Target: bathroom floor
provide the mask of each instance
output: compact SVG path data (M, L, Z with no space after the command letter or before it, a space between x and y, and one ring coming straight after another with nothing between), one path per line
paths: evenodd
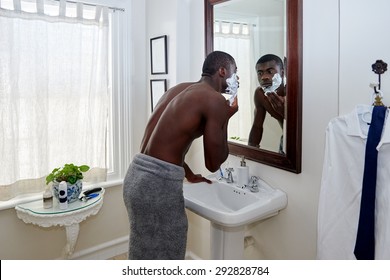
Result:
M127 253L123 253L123 254L118 255L111 258L109 259L112 260L128 260Z

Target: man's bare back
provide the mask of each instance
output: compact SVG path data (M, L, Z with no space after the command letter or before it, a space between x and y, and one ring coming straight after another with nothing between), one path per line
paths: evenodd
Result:
M159 119L170 101L189 86L195 83L196 82L190 82L186 83L182 83L175 86L171 88L167 91L164 94L160 99L157 104L150 118L146 127L145 131L141 145L141 153L144 153L150 137Z
M193 140L204 135L206 167L213 171L217 170L222 159L227 156L227 147L222 147L226 141L226 125L229 118L234 113L222 95L218 92L208 83L204 81L200 81L196 83L190 83L180 84L168 91L164 97L159 103L148 124L141 147L141 152L151 156L180 166L184 166L184 158Z

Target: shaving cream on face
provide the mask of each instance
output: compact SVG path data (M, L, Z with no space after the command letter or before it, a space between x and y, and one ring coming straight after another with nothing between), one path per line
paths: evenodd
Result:
M264 95L267 95L272 92L275 92L277 88L279 88L282 82L282 79L279 73L275 73L272 79L272 85L268 87L262 87L263 91L264 91Z
M239 85L236 73L233 73L231 77L229 77L226 81L228 86L226 90L226 94L230 95L229 102L230 106L231 106L237 94L237 92Z

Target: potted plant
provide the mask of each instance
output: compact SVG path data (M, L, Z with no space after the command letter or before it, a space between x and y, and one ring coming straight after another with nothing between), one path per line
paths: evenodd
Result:
M58 199L58 191L59 183L63 181L67 182L67 193L68 203L70 203L77 200L82 190L82 185L83 173L89 171L90 167L86 165L82 165L78 166L72 163L66 164L62 167L53 169L53 170L46 178L46 184L53 183L54 196Z

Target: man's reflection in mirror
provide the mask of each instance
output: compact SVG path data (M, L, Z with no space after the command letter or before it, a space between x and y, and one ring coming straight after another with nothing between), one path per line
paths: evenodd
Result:
M255 90L254 97L255 110L254 113L254 119L249 136L248 145L260 148L260 144L263 134L263 126L267 113L277 120L283 130L283 123L285 116L285 98L286 94L285 89L283 61L277 55L269 54L263 56L257 61L256 66L257 75L260 86ZM279 152L284 154L283 147L283 136L282 134L279 145Z

